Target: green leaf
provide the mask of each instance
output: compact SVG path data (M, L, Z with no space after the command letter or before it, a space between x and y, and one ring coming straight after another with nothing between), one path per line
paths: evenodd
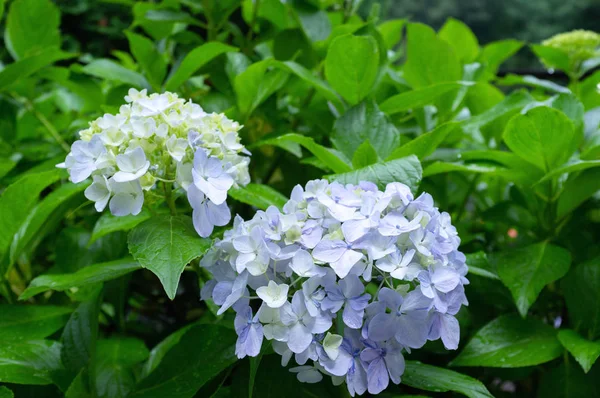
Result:
M542 45L538 44L532 44L531 47L533 51L543 62L548 68L556 68L568 73L575 72L570 70L570 64L569 57L568 53L556 48Z
M520 314L524 317L527 315L528 310L535 301L542 290L546 285L563 277L569 269L572 257L568 251L560 247L552 245L546 242L542 242L533 245L492 254L488 257L490 262L495 265L501 280L510 290Z
M438 174L442 174L455 171L469 173L496 174L503 168L487 164L481 163L445 162L438 161L427 166L423 172L423 177L429 177Z
M246 187L242 187L231 189L228 193L231 197L243 203L245 203L260 209L265 210L270 206L274 206L281 209L289 199L274 189L264 184L249 183Z
M2 316L0 319L0 340L4 342L14 340L31 340L42 339L51 335L65 325L72 311L70 308L47 305L40 306L28 305L14 305L0 304L0 312Z
M139 73L126 68L109 59L97 59L84 66L82 72L99 78L122 83L138 88L148 88L150 83Z
M6 271L6 263L3 259L7 253L10 245L14 236L19 230L37 201L40 194L45 188L59 179L61 174L60 170L51 170L51 171L29 174L22 177L7 188L0 197L0 226L0 260L0 276Z
M439 37L450 44L461 61L466 64L475 61L480 52L478 40L469 27L462 22L453 18L449 18L439 31Z
M379 52L377 43L373 37L369 36L355 36L350 34L346 34L335 38L329 47L325 61L325 76L330 85L346 100L353 105L357 104L369 94L376 80L379 63Z
M564 185L563 189L558 201L557 210L557 216L561 218L569 214L585 201L597 192L600 188L600 168L592 168L570 177Z
M343 109L343 105L338 95L326 82L315 76L311 73L312 72L301 65L292 61L287 61L283 62L275 62L272 64L293 73L298 77L312 86L325 98L333 103L337 109Z
M535 319L523 319L515 315L504 315L490 322L477 332L460 354L451 362L449 366L479 366L511 368L530 366L536 365L550 361L560 356L563 350L556 336L557 331L551 327Z
M593 340L600 337L600 256L573 268L565 278L562 285L569 314L570 323L572 327L582 333L588 339Z
M136 60L146 74L150 83L155 91L159 91L166 74L167 69L167 65L162 55L157 50L151 40L143 36L130 32L125 32L130 46L131 51Z
M202 256L208 249L212 243L209 239L200 238L194 228L191 217L185 216L175 216L163 215L151 218L138 225L130 232L128 242L130 252L142 267L149 269L159 278L169 298L174 299L179 283L180 277L185 267L191 261Z
M309 4L303 3L296 3L293 8L304 33L311 42L321 41L326 40L331 33L332 28L330 20L326 12L319 9Z
M558 334L558 339L567 350L572 354L583 369L587 374L600 355L600 341L590 341L584 338L576 332L572 330L561 330Z
M458 123L445 123L437 127L433 131L420 135L411 141L394 150L388 157L386 160L391 160L413 155L417 156L421 160L432 154L435 150L458 125Z
M468 273L476 275L481 276L486 278L499 280L500 279L495 268L489 261L487 256L485 252L481 251L476 253L466 254L466 263L468 266Z
M61 345L57 342L46 340L31 340L22 342L10 341L0 345L0 382L5 383L40 385L45 385L52 384L52 374L62 368L60 360L60 353Z
M71 58L76 55L67 53L52 48L37 52L37 53L10 64L0 71L0 91L3 91L9 88L14 84L47 66L52 64L57 61Z
M595 378L591 376L586 376L579 367L572 363L565 362L552 369L549 371L545 371L539 383L537 394L537 398L567 398L594 397L598 396L598 389Z
M456 54L450 45L445 41L440 39L431 28L425 25L417 23L410 23L407 29L407 60L404 66L404 77L413 88L420 88L430 86L436 83L445 82L454 82L460 80L462 76L462 67Z
M540 179L538 183L546 181L553 177L559 176L563 174L579 171L585 170L591 168L600 167L600 160L575 160L575 161L567 163L555 169L544 175L543 179Z
M261 360L263 355L262 350L257 357L249 357L250 367L248 387L248 398L252 398L254 390L254 386L256 377Z
M352 159L355 153L365 140L369 140L379 157L385 159L400 143L400 133L391 121L379 109L374 102L368 101L355 106L347 111L343 116L336 120L334 124L330 139L336 148L349 158Z
M309 151L325 164L328 167L336 173L342 173L350 171L351 167L328 148L322 146L314 142L312 138L293 133L290 133L268 140L274 142L278 141L281 142L293 142L301 145Z
M377 29L381 35L387 50L391 50L397 44L401 41L404 27L407 21L404 19L395 19L386 21L377 26Z
M46 234L53 232L49 230L49 226L53 226L61 220L66 212L70 211L71 209L63 205L71 203L70 199L80 194L90 184L76 184L68 183L63 185L45 197L38 205L33 208L15 235L11 245L10 252L9 267L16 262L17 258L26 250L30 252L37 246L37 242L41 241Z
M380 105L380 109L385 113L390 115L414 109L420 108L428 104L432 104L441 96L464 85L471 85L466 83L451 82L447 83L440 83L404 92L400 94L391 97L387 99Z
M93 398L94 396L88 389L88 384L86 380L89 375L87 369L83 369L78 374L73 380L65 393L65 398Z
M62 362L66 368L76 374L94 362L95 356L96 341L98 334L98 318L102 294L102 290L99 286L88 300L82 302L72 314L63 332L61 339L62 343L61 356Z
M485 72L483 76L484 80L489 80L494 78L501 64L522 48L523 43L519 41L511 39L496 41L488 44L483 47L480 58L481 62L484 64Z
M500 102L484 112L470 118L463 122L463 130L470 135L475 135L479 129L489 125L489 124L502 117L521 110L525 106L535 101L532 96L526 91L520 90L512 93Z
M136 383L135 373L133 367L142 362L148 358L149 353L143 341L132 338L120 338L114 339L98 340L96 350L97 356L95 369L96 387L97 396L100 398L123 398L128 397L130 392L134 390Z
M12 2L7 15L5 36L4 36L6 47L12 57L16 60L22 59L39 51L49 48L59 48L61 41L59 28L60 22L60 12L57 6L52 2L48 0L16 0Z
M565 93L570 94L572 91L565 87L548 80L540 79L534 76L530 75L522 75L508 74L501 78L497 79L496 83L504 86L523 85L535 88L539 88L543 89L552 93Z
M361 181L369 181L377 184L383 190L388 183L395 182L400 182L409 186L413 192L416 192L419 183L422 177L422 170L420 162L416 156L412 155L407 157L379 163L346 173L327 176L330 180L339 182L343 184L357 184Z
M380 160L375 149L374 149L369 140L370 139L366 139L356 150L352 159L352 164L355 169L368 166L372 164L376 163Z
M138 215L130 215L118 217L113 215L109 212L104 212L100 217L94 226L89 244L91 244L98 239L113 232L120 231L127 231L132 229L140 223L150 218L151 214L147 209L143 209Z
M194 326L181 337L178 343L168 351L158 366L145 378L139 383L130 397L161 398L172 395L175 390L178 398L192 398L200 388L236 361L234 350L236 335L232 330L220 326L204 324Z
M283 87L289 77L289 72L281 69L268 69L277 64L271 59L267 59L250 65L245 71L236 76L233 83L237 96L238 107L241 113L247 118L253 111L269 97Z
M22 300L26 300L36 295L49 290L64 291L78 286L78 288L115 279L142 268L137 262L130 258L125 258L119 260L87 266L76 272L71 274L47 274L36 277L18 299Z
M471 398L494 398L482 382L469 376L453 371L435 366L427 365L417 361L406 361L405 373L402 376L402 383L414 388L435 392L457 392Z
M503 134L504 141L511 150L520 157L544 171L548 172L564 164L570 157L578 146L580 138L574 130L573 124L562 112L546 107L536 107L524 114L518 114L510 120Z
M6 387L4 386L0 386L0 398L14 398L14 395L12 391ZM0 14L0 19L1 17L1 12ZM1 8L1 4L0 6Z
M181 339L195 324L191 324L181 328L167 337L153 348L150 353L148 359L145 363L142 372L142 378L146 378L149 374L157 368L167 353L175 346L179 343Z
M170 77L165 85L165 89L168 91L175 91L199 69L213 59L222 54L228 52L238 52L237 48L218 42L208 42L196 48L187 54L179 66Z

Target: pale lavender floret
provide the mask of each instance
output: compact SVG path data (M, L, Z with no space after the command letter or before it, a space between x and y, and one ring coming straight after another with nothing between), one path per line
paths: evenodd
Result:
M312 254L315 259L329 264L339 277L343 278L347 276L351 269L364 255L359 251L353 250L353 245L341 240L333 240L323 239L314 249Z
M192 174L195 186L201 191L214 203L218 205L226 201L228 191L233 185L234 181L232 177L224 171L222 162L217 158L212 156L208 156L206 152L203 148L198 148L194 155Z
M398 342L403 345L410 348L419 348L423 346L427 340L428 330L427 316L430 306L431 300L421 294L420 290L415 290L410 292L404 297L397 292L387 288L382 288L379 293L378 299L385 304L385 308L379 305L376 307L381 311L370 320L368 327L368 338L374 341L385 341L395 337ZM386 308L390 309L389 314L384 310Z
M370 394L378 394L387 388L390 379L394 384L399 384L405 367L405 362L402 353L402 348L397 342L389 341L383 343L379 343L369 340L363 340L366 347L361 353L359 358L367 364L367 374L368 390Z
M205 238L211 235L215 226L223 226L228 224L231 218L230 210L225 202L217 205L207 198L205 196L195 185L190 185L187 192L188 200L193 210L192 216L194 228L200 236Z
M441 338L446 349L453 350L457 349L460 338L460 327L458 321L455 317L459 310L465 299L464 288L459 284L454 290L446 294L448 305L446 313L442 313L438 311L432 312L430 322L431 322L428 339L433 341Z
M71 152L66 159L64 165L68 170L70 174L70 180L74 183L78 183L83 181L89 177L93 172L99 168L99 161L102 155L106 154L106 149L99 136L93 136L91 140L87 142L80 140L74 142L71 148Z
M447 293L454 289L460 282L460 276L457 271L450 267L438 266L432 270L420 272L418 276L420 283L420 289L423 295L433 300L436 310L445 314L448 308L448 304L443 294Z
M371 297L369 294L364 294L364 287L362 283L356 275L348 275L347 277L339 281L339 284L330 284L325 287L327 295L322 303L322 308L335 313L344 307L342 316L344 323L349 327L353 329L358 329L362 326L363 322L364 311Z
M234 321L235 329L238 336L236 344L236 354L239 359L246 357L246 356L255 357L260 353L263 339L263 326L258 320L258 316L253 316L251 307L247 306L238 312Z

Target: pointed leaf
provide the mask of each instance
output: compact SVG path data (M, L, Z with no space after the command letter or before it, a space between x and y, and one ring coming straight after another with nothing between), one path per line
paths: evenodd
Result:
M104 212L100 217L94 226L89 244L91 244L98 239L113 232L120 231L129 231L142 222L150 218L151 214L147 209L143 209L138 215L119 216L121 217L114 216L109 212Z
M454 129L458 127L458 123L445 123L435 128L433 131L420 135L411 141L394 150L388 157L386 160L391 160L413 155L417 156L421 160L432 154L435 150Z
M600 341L590 341L584 338L576 332L572 330L561 330L558 334L558 338L564 347L572 354L583 369L585 373L588 373L600 355Z
M275 206L281 209L289 199L287 198L279 192L267 185L250 183L246 186L232 189L228 192L228 195L237 200L255 207L259 209L265 210L270 206Z
M66 324L72 309L65 307L61 307L49 305L38 306L30 305L14 305L0 304L0 341L6 342L12 340L29 340L42 339L51 335Z
M194 228L190 216L165 216L157 216L145 221L137 226L130 232L128 242L130 252L142 267L149 269L159 278L169 298L174 299L179 283L180 277L186 265L191 261L202 256L208 249L212 242L208 239L200 238Z
M0 344L0 383L6 383L40 385L45 385L52 384L52 374L62 368L60 357L61 344L57 342L46 340L28 340L30 341L18 342L14 341Z
M40 50L54 47L59 48L61 41L59 28L60 22L60 12L58 7L50 0L17 0L12 2L7 15L6 24L5 39L6 47L13 58L17 60L22 59Z
M528 310L535 301L542 290L546 285L563 277L569 269L572 257L568 251L560 247L552 245L546 242L497 253L490 255L490 262L495 265L501 280L508 287L511 292L520 314L525 318Z
M596 257L588 262L578 265L571 270L564 280L563 287L566 302L572 327L581 332L587 338L592 340L600 338L600 257Z
M480 366L509 368L531 366L547 362L559 357L563 351L562 347L556 336L556 330L538 320L530 319L522 319L515 315L504 315L492 321L479 330L459 355L449 365L454 366Z
M376 163L380 160L375 149L373 147L367 138L356 150L352 159L352 164L355 169L363 167Z

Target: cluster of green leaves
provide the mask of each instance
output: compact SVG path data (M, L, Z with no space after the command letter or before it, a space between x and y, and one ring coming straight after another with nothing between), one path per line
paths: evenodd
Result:
M463 337L457 355L434 343L409 355L402 385L389 388L388 396L452 392L474 397L505 396L576 397L597 395L600 347L600 215L597 193L600 188L600 73L593 58L573 72L566 53L535 44L529 47L547 64L563 70L571 79L568 85L529 76L496 76L501 65L518 51L528 51L525 43L509 39L481 46L467 26L452 18L438 31L406 19L382 21L376 6L364 13L359 1L327 0L222 0L142 2L112 1L132 23L120 38L127 46L98 57L64 50L66 40L61 34L61 10L49 0L0 0L0 11L6 48L0 75L0 332L0 396L139 397L339 396L339 390L328 382L312 385L299 384L268 348L257 358L236 362L231 314L217 315L211 303L198 303L199 288L208 278L197 262L212 243L195 235L185 198L178 192L175 202L177 214L165 214L164 203L149 196L142 214L120 218L97 213L83 195L86 184L71 184L55 165L62 161L78 130L105 112L116 112L129 87L172 91L243 123L242 140L252 152L251 185L230 192L232 211L246 217L273 204L281 208L293 186L318 177L348 183L369 180L382 186L394 180L408 184L415 193L430 191L440 208L451 213L471 269L466 293L471 305L458 313Z

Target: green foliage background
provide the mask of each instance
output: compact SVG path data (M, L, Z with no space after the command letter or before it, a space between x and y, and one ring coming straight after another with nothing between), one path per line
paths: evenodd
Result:
M259 358L236 361L232 315L217 316L213 304L198 302L199 289L208 278L197 262L212 242L190 233L189 205L180 191L176 198L177 216L170 216L162 200L148 198L142 214L120 218L97 213L83 195L86 183L73 185L55 165L63 160L79 130L101 114L116 112L130 86L158 92L169 90L243 123L242 141L252 152L252 185L230 192L232 211L246 217L271 205L282 206L294 185L319 177L350 183L368 179L382 185L392 181L403 181L416 192L430 191L440 208L449 212L458 229L470 269L466 293L471 305L458 313L462 337L458 352L446 352L440 343L431 343L409 355L402 385L389 387L385 397L465 395L471 397L591 397L600 395L600 239L600 111L598 43L584 59L571 44L555 47L538 43L558 31L586 27L597 9L594 2L508 1L485 7L478 1L449 2L309 0L166 0L161 2L103 1L0 0L0 21L4 44L0 57L0 397L194 397L345 396L346 392L327 381L314 385L299 384L267 346ZM497 72L510 63L542 70L550 68L559 72L557 80ZM155 248L176 233L179 258ZM446 16L458 17L474 24L478 37L464 23ZM526 19L531 22L525 30L515 28ZM428 20L435 29L414 21Z

